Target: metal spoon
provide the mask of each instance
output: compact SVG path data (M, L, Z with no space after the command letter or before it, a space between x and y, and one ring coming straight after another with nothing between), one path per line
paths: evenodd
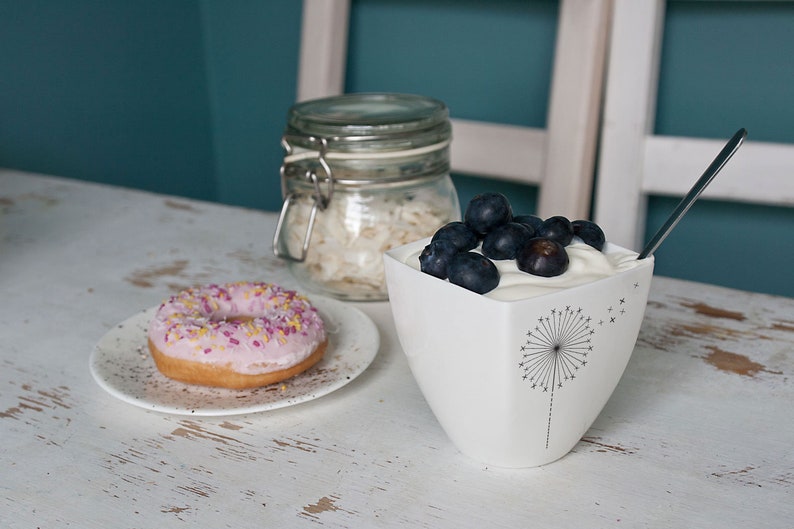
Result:
M662 227L656 233L639 255L637 259L643 259L652 255L678 223L709 184L739 148L747 134L746 129L741 128L732 137L681 201Z

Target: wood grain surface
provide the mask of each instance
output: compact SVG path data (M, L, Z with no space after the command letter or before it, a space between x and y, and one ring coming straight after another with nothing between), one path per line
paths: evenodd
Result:
M234 280L269 280L297 287L284 265L271 256L274 214L0 169L0 465L0 526L9 528L314 527L591 527L793 527L794 469L794 300L656 277L640 337L624 377L600 417L568 456L545 467L519 470L492 469L462 455L451 445L427 406L410 373L395 334L388 303L356 303L376 323L382 340L375 362L359 377L339 390L311 402L257 414L209 418L160 414L126 404L103 391L92 378L87 365L93 346L114 325L187 285Z

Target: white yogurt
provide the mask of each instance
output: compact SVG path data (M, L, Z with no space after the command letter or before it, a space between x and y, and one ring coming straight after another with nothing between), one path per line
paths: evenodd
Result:
M641 262L637 260L638 253L607 243L603 252L597 250L575 238L572 243L565 247L570 261L568 269L563 274L553 277L536 276L519 270L515 260L492 260L500 274L500 281L497 288L483 295L497 300L512 301L534 297L592 282L640 266ZM418 270L420 269L419 257L421 250L408 256L405 263Z

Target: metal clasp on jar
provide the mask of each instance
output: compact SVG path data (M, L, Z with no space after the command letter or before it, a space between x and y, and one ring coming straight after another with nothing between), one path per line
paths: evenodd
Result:
M321 178L314 169L306 169L301 177L311 185L313 190L312 194L313 202L299 255L293 255L290 251L288 244L282 244L282 233L287 215L298 195L288 191L287 172L293 160L313 157L313 150L296 157L289 136L283 136L281 143L286 152L280 171L282 191L284 198L273 241L273 251L276 256L289 261L302 262L306 259L316 218L318 211L324 211L332 199L334 188L334 178L330 167L327 161L328 147L328 142L326 138L311 137L302 139L318 145L317 152L317 161L325 173L325 193L321 188Z

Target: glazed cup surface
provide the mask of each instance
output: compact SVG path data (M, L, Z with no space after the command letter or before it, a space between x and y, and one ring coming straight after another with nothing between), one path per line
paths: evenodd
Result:
M653 270L653 259L645 259L639 266L581 286L518 301L499 301L467 290L424 273L404 262L427 244L428 238L386 252L384 259L389 298L397 333L411 370L427 402L446 434L461 452L484 464L513 468L539 466L557 460L569 452L591 426L616 387L632 353L645 312Z

